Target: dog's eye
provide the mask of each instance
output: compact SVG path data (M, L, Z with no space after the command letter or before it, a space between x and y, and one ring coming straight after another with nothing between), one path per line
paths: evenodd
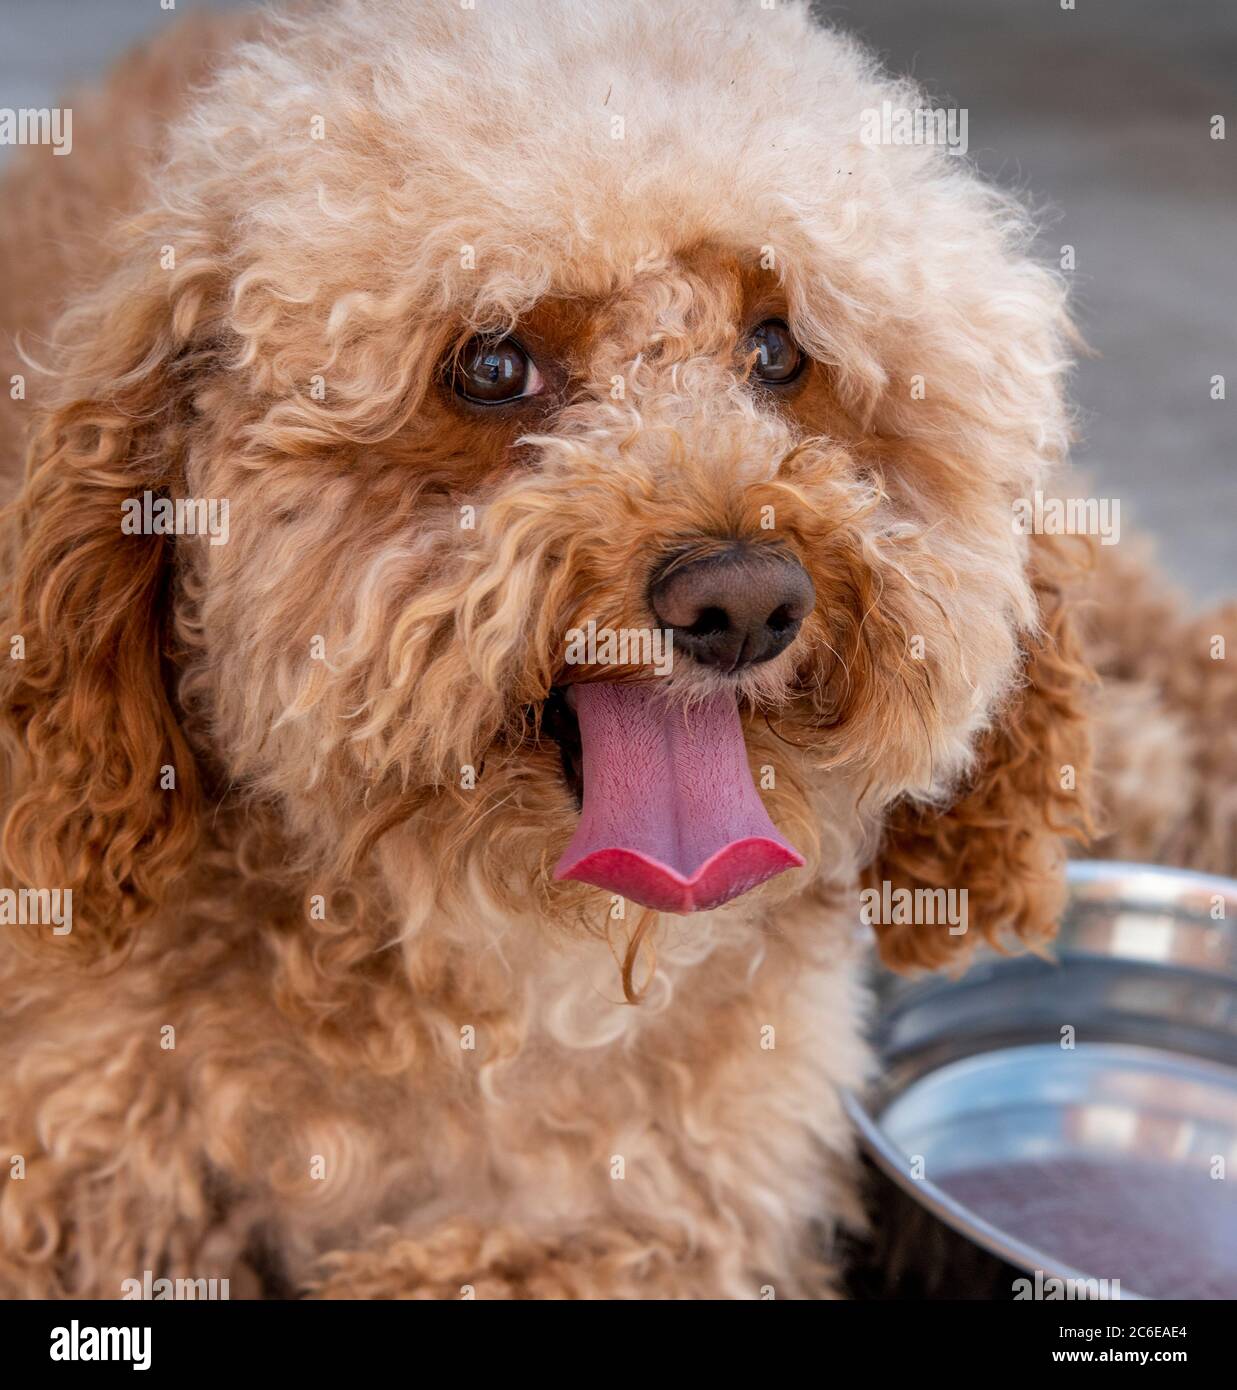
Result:
M752 369L753 376L763 383L771 385L785 385L797 378L805 365L806 357L793 338L787 325L780 320L770 319L754 328L747 339L746 352L756 354Z
M472 402L489 405L504 403L538 394L543 388L543 380L535 364L521 345L510 337L498 341L477 337L467 342L457 359L452 385L457 394Z

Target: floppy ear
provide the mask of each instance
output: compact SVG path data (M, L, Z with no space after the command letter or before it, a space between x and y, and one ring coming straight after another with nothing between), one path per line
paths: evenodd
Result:
M907 801L896 805L889 816L879 854L864 874L864 887L967 890L966 932L951 935L948 923L932 925L910 921L876 926L881 957L892 969L933 968L967 954L979 938L998 946L1010 934L1030 944L1053 936L1064 901L1065 839L1083 840L1091 833L1089 720L1085 697L1095 678L1083 656L1069 592L1079 557L1066 549L1070 542L1039 535L1031 537L1031 575L1040 608L1040 628L1025 641L1024 680L981 741L974 773L949 808L942 810ZM1080 551L1087 544L1071 537Z
M126 941L187 863L196 839L197 776L169 695L173 537L124 533L121 504L145 491L164 495L180 481L185 408L176 377L177 361L200 314L204 294L194 275L120 271L97 294L63 315L55 337L64 343L55 400L33 424L24 489L4 515L6 551L5 606L11 659L0 658L0 712L7 748L7 804L0 850L6 887L72 890L72 929L55 936L45 924L27 929L26 942L93 959Z

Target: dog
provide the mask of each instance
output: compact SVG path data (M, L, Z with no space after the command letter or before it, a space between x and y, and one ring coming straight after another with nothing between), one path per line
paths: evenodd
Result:
M1067 484L1068 372L1078 345L1061 279L1030 255L1031 220L945 145L871 141L865 112L922 109L924 98L798 4L533 0L498 7L433 0L342 3L179 23L73 103L73 158L27 150L5 175L1 294L6 661L0 662L6 916L0 939L0 1294L119 1298L127 1280L227 1280L233 1298L785 1298L844 1294L842 1240L865 1222L842 1094L872 1074L864 1033L868 940L894 970L962 965L978 943L1046 943L1063 905L1063 858L1115 802L1173 808L1108 826L1123 846L1225 859L1231 850L1232 684L1204 647L1216 624L1170 610L1150 567L1087 541L1010 524L1016 503ZM1134 573L1143 586L1120 626L1104 615ZM1148 660L1190 640L1194 675ZM960 893L966 912L932 913L937 893Z

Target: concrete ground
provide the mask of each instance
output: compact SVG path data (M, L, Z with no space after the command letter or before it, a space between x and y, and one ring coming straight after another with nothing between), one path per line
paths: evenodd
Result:
M1062 10L1060 0L850 0L818 7L829 18L868 37L895 70L913 73L939 102L967 108L971 154L992 178L1026 191L1043 211L1043 251L1055 261L1065 242L1076 247L1076 313L1097 356L1082 363L1075 383L1083 434L1075 458L1093 476L1096 495L1121 499L1123 529L1135 523L1157 535L1169 574L1203 600L1237 591L1233 528L1237 520L1237 473L1233 449L1237 386L1237 3L1218 0L1076 0L1076 10ZM239 0L178 0L171 14L156 0L0 0L0 107L45 106L69 83L100 70L130 42L194 7L232 8ZM1214 114L1226 116L1228 140L1213 141L1208 132ZM1229 400L1210 400L1211 377L1226 377Z

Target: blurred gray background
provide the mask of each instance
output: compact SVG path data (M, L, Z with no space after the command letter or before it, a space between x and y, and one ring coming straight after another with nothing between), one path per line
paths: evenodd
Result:
M1055 262L1066 242L1076 249L1075 310L1095 357L1081 363L1075 386L1082 436L1075 455L1101 496L1121 499L1123 531L1136 524L1156 535L1169 576L1202 600L1237 591L1233 528L1237 520L1237 476L1233 444L1237 381L1237 0L1076 0L1077 10L1062 10L1059 0L851 0L817 5L819 13L865 37L896 71L914 74L938 103L967 108L971 157L995 180L1021 190L1041 213L1043 253ZM170 13L156 0L0 0L0 107L46 106L69 84L97 72L129 44L193 8L235 8L245 0L178 0ZM1210 400L1211 377L1225 375L1229 401ZM1225 116L1228 140L1210 139L1211 117Z

